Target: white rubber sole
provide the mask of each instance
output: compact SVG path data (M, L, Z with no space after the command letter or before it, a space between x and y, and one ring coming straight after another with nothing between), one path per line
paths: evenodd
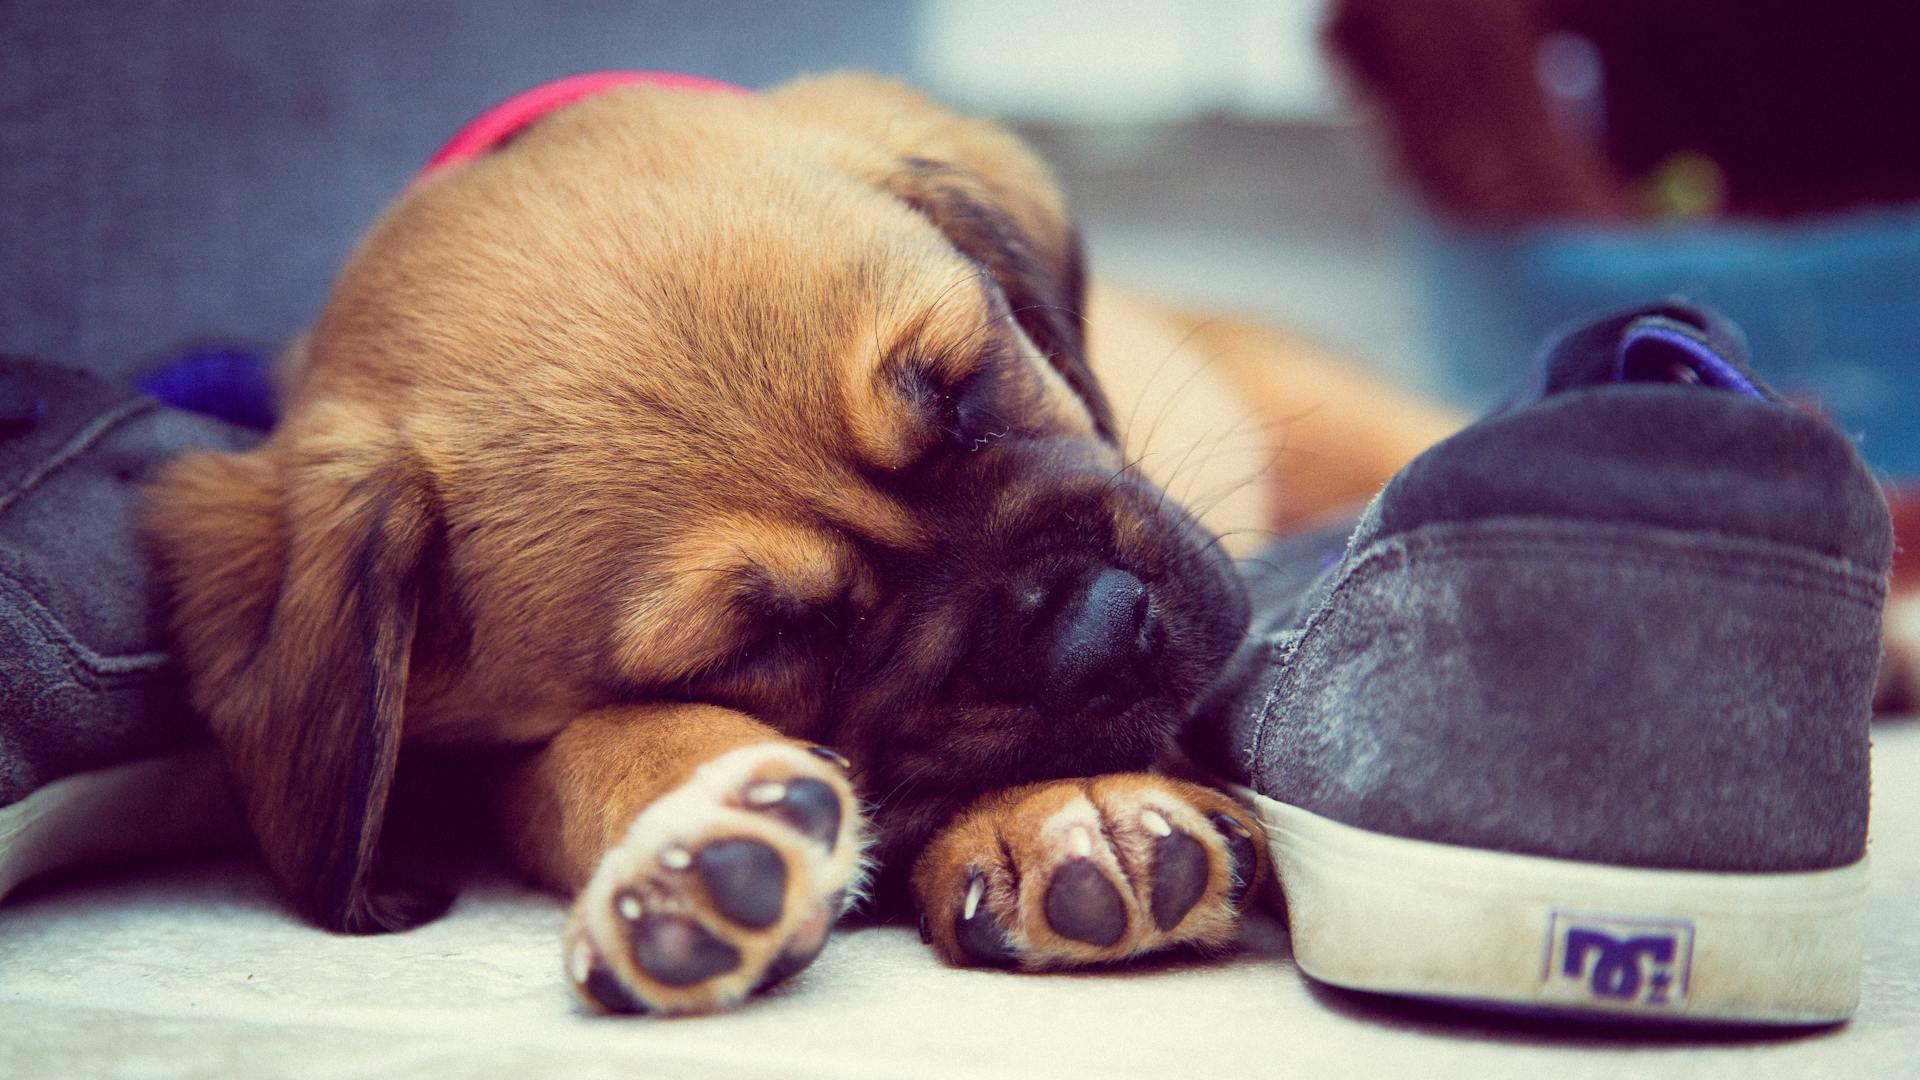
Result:
M1315 980L1353 989L1500 1007L1576 1013L1598 1018L1729 1023L1818 1024L1845 1020L1858 1005L1867 873L1866 860L1835 870L1776 874L1714 873L1642 869L1521 855L1400 838L1354 828L1240 788L1235 791L1265 826L1286 902L1296 963Z
M75 774L46 784L23 799L0 809L0 900L17 885L44 872L101 861L145 856L238 850L246 843L247 833L228 788L223 765L213 748L202 749Z

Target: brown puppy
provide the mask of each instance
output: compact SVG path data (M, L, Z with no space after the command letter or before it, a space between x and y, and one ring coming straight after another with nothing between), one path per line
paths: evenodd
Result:
M1191 452L1240 472L1313 424L1269 430L1209 370L1262 371L1243 398L1275 401L1268 364L1320 370L1275 339L1126 307L1095 315L1094 347L1132 399L1115 408L1090 362L1077 246L1059 196L1040 162L997 128L948 115L893 84L840 75L741 98L629 87L548 116L503 150L415 187L365 239L286 376L283 424L256 452L182 459L155 491L152 524L196 698L222 745L260 847L286 889L320 924L349 933L401 929L442 904L376 858L401 745L511 744L526 752L497 782L498 830L524 870L576 898L564 952L573 985L604 1009L684 1011L722 1007L805 966L864 877L870 853L949 960L1035 967L1111 960L1177 943L1221 944L1264 871L1264 845L1229 801L1207 788L1147 773L1243 631L1246 607L1221 544L1155 482ZM1448 420L1365 400L1386 450L1344 474L1310 452L1327 489L1291 486L1292 514L1369 491ZM1278 522L1271 487L1210 496L1215 530ZM1130 418L1172 445L1127 441Z

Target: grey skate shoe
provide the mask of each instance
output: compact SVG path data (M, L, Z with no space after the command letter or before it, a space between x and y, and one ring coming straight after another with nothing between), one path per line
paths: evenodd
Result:
M1537 391L1431 449L1388 483L1354 529L1293 539L1269 554L1270 569L1254 580L1256 630L1213 706L1187 737L1194 755L1239 783L1271 837L1300 967L1316 980L1361 990L1616 1017L1815 1024L1848 1017L1858 1000L1868 806L1868 726L1892 543L1884 497L1845 437L1824 422L1783 403L1748 372L1732 330L1701 311L1672 305L1613 317L1569 336L1549 353Z

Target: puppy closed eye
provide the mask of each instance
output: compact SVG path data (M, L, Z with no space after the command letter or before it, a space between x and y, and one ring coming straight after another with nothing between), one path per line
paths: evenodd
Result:
M996 405L996 378L991 368L981 368L951 383L942 383L924 370L911 369L905 380L904 391L910 402L921 411L938 437L928 446L929 453L944 450L979 452L1010 432Z
M815 658L832 652L843 646L855 616L845 600L823 605L760 600L748 602L748 627L743 643L736 648L728 664L730 668L754 667L806 658Z

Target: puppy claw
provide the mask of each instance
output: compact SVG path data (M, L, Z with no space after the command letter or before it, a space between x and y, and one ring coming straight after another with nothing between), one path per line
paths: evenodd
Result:
M1251 831L1236 818L1226 813L1217 812L1211 815L1211 819L1220 830L1242 839L1251 839L1252 835Z
M1228 901L1237 908L1243 906L1251 887L1256 880L1259 861L1254 834L1236 818L1226 813L1213 813L1211 820L1226 842L1231 856L1232 881L1228 893Z
M820 758L837 766L844 771L851 770L851 762L844 756L828 747L816 745L809 748L809 752Z
M976 876L970 879L966 896L963 902L961 917L964 921L974 919L985 890L985 878Z
M1018 955L1011 945L1007 932L990 910L980 905L985 886L985 878L976 874L970 881L967 894L953 929L956 943L964 959L977 966L1007 968L1017 966Z

